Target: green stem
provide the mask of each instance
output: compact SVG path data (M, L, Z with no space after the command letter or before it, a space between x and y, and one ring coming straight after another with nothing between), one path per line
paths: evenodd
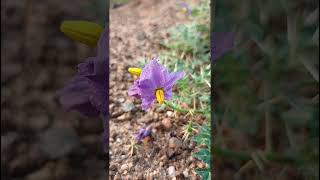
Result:
M164 104L166 104L166 105L174 110L179 112L186 113L190 112L191 110L188 109L183 109L174 104L167 101L165 101ZM204 112L205 111L197 110L192 110L193 111L191 112L203 114Z

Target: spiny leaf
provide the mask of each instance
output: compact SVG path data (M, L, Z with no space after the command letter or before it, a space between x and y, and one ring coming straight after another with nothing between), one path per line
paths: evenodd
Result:
M211 180L211 173L209 168L205 168L207 169L196 169L195 172L202 177L202 180Z
M199 151L194 154L194 158L195 157L204 162L210 167L210 151L207 149L200 149Z

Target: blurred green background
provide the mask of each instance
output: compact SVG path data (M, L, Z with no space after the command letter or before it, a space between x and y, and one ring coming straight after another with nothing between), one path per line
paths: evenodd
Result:
M233 31L236 37L234 50L220 59L213 65L214 125L214 142L216 149L214 153L215 179L222 179L234 178L257 179L319 179L318 162L319 152L319 35L319 1L283 0L277 1L273 0L259 1L245 0L240 3L233 1L217 1L214 19L214 32Z

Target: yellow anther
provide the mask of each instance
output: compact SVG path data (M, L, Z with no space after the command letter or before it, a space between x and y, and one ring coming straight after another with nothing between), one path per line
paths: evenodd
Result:
M92 47L94 47L96 46L101 34L103 30L103 27L95 23L87 21L64 21L61 26L60 29L63 33L72 39L79 42L83 43Z
M163 104L165 99L164 96L164 90L162 89L157 89L155 93L157 101L159 102L157 103Z
M128 69L129 73L131 73L133 75L140 76L140 75L142 71L142 69L138 68L130 68Z

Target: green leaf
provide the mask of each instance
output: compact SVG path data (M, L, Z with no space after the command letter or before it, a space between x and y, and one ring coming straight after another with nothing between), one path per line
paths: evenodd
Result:
M211 173L209 168L205 168L207 169L196 169L195 172L202 177L202 180L211 180Z
M210 167L210 151L207 149L200 149L199 151L194 154L194 158L195 157L204 162Z
M211 135L210 133L211 129L209 125L204 125L200 127L200 133L197 135L193 137L193 139L197 144L198 145L208 145L206 146L210 147L211 141Z

